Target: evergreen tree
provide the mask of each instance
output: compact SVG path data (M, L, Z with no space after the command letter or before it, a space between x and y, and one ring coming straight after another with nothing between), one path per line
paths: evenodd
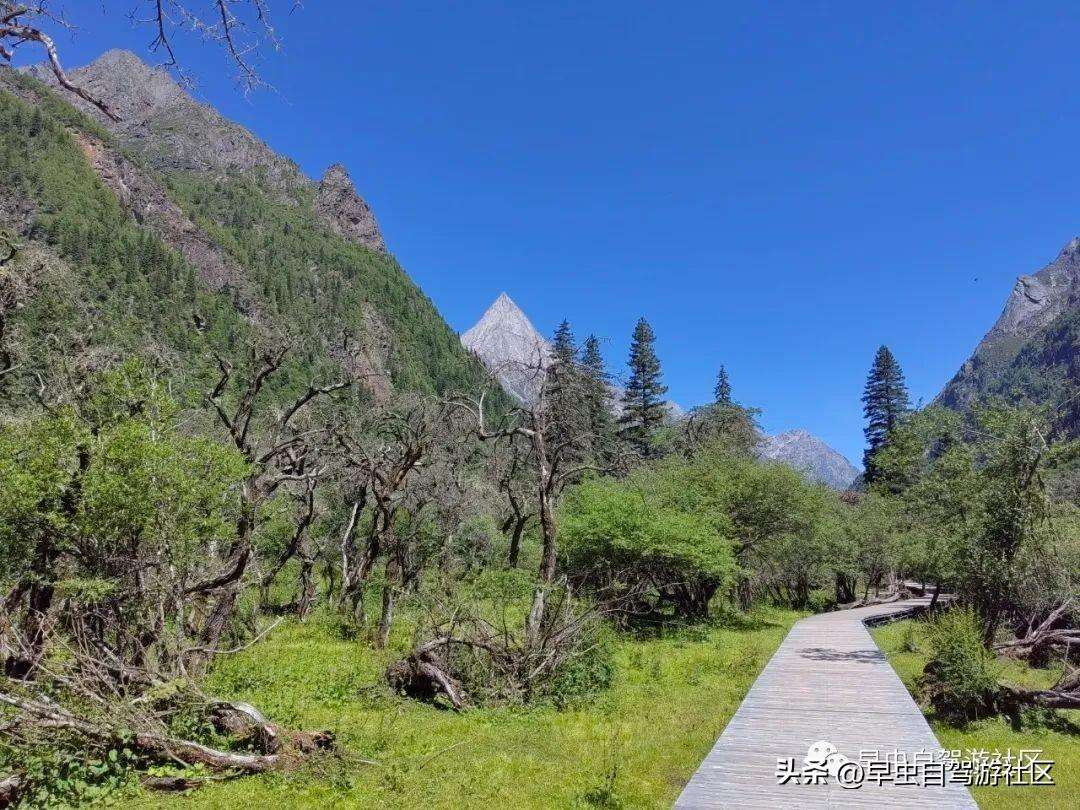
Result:
M623 396L624 412L620 418L621 434L636 450L644 458L655 454L655 431L664 421L666 407L662 396L668 391L661 381L661 367L654 349L655 336L650 326L644 318L640 318L634 330L628 364L631 370L631 376Z
M717 380L714 390L716 404L726 406L732 405L731 388L728 376L725 367L721 365L718 373Z
M577 349L574 336L569 321L564 319L560 324L554 335L553 342L553 352L560 362L568 366L572 364L576 361Z
M903 374L899 364L889 349L883 345L877 350L872 367L868 376L862 399L867 426L864 430L867 445L864 456L865 479L869 485L880 480L882 472L875 463L875 456L889 441L893 432L910 410L909 398Z
M581 361L581 370L585 380L586 402L590 432L592 438L594 458L601 460L608 459L612 452L612 439L614 432L613 419L610 408L610 395L608 385L608 377L600 351L599 341L593 334L585 340Z
M586 439L589 419L587 410L586 383L582 370L578 363L576 342L569 322L564 319L553 336L552 360L546 368L545 395L550 423L550 437L553 443L566 446L565 456L567 460L577 463L584 461L589 451Z

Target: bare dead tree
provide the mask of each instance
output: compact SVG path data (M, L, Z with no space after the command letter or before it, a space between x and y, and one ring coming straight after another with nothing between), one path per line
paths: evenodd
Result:
M577 479L588 470L598 470L597 466L588 456L593 438L588 420L571 404L582 399L582 391L577 389L581 378L555 360L549 360L535 401L532 405L516 407L493 423L485 409L485 394L474 400L460 397L454 400L454 405L470 415L475 434L481 441L520 440L528 446L527 459L533 468L531 476L535 486L532 497L541 532L542 550L539 573L542 583L552 583L556 573L557 543L554 508L555 500L566 484Z
M1070 611L1074 609L1079 597L1071 597L1064 600L1039 621L1033 616L1015 640L995 645L995 649L1009 656L1025 658L1037 665L1044 665L1054 653L1065 655L1074 650L1080 653L1080 628L1070 621Z
M393 689L412 698L432 702L443 696L454 710L462 710L482 697L484 702L527 702L543 691L566 665L594 650L597 640L595 632L604 610L575 598L570 588L564 585L555 588L543 622L536 628L515 619L516 605L493 605L490 611L479 611L474 601L462 598L452 590L429 605L427 615L422 618L422 633L428 640L418 645L406 656L387 667L386 678Z
M470 417L476 436L482 441L519 440L527 444L529 460L532 466L530 476L534 483L533 498L542 541L539 575L540 582L535 591L526 626L526 647L536 644L544 625L547 595L555 581L557 558L557 530L555 514L555 501L567 484L580 478L586 471L598 469L589 455L595 441L588 414L578 406L587 399L586 378L571 365L550 357L546 362L535 401L531 405L518 407L493 422L485 411L485 395L476 399L456 398L453 403Z
M379 626L376 642L380 647L387 643L399 590L410 575L410 557L414 555L421 515L431 498L418 488L409 489L420 476L421 467L429 461L446 418L445 408L427 399L378 412L369 422L358 425L351 431L339 430L336 440L343 462L348 487L353 493L349 519L341 543L342 584L339 606L348 607L357 622L364 619L363 590L378 560L385 555L386 573ZM357 549L356 538L364 506L371 506L366 541L362 549Z
M268 409L260 397L270 380L280 371L288 349L252 349L249 377L238 381L232 364L218 356L220 377L206 399L235 447L250 464L250 471L241 488L241 505L234 539L223 564L217 571L186 589L185 596L212 599L209 616L201 634L201 650L213 650L218 644L233 614L241 583L251 561L260 506L284 487L297 486L302 487L304 501L314 509L314 488L327 470L319 461L317 440L328 435L327 429L297 427L298 416L316 400L351 386L353 381L341 381L323 386L310 385L306 391L275 415L265 413ZM285 560L279 560L277 571L300 548L311 521L311 513L304 511ZM205 653L195 652L192 664L204 665L208 659ZM236 388L230 405L225 397Z
M256 67L262 51L280 49L280 41L272 20L272 6L288 7L290 11L300 7L298 0L135 0L101 2L106 11L115 6L115 12L137 24L146 26L154 33L148 50L163 55L163 65L176 73L184 84L191 84L191 79L184 70L176 52L175 42L178 32L187 32L224 50L235 67L238 80L246 92L265 85ZM102 99L69 77L62 63L55 39L57 33L74 30L74 25L64 11L63 3L44 0L0 0L0 59L9 63L23 46L33 46L41 50L60 86L100 110L112 120L119 121L117 113Z
M530 477L535 469L528 456L531 451L531 443L525 442L520 436L511 435L504 441L493 441L491 456L499 491L506 503L507 511L500 527L509 542L507 564L510 568L518 567L522 537L529 524L535 519L537 514L532 496L537 486Z

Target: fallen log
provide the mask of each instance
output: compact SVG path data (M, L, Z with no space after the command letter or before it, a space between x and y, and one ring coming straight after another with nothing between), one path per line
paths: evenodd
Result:
M53 703L45 703L0 692L0 702L14 708L42 728L70 730L96 742L112 744L124 744L152 757L168 761L179 760L189 765L201 764L214 771L222 772L237 771L247 773L263 772L283 767L299 754L306 754L318 748L326 748L332 746L333 736L328 732L286 734L291 750L272 753L247 753L218 750L194 741L170 737L159 733L140 731L130 734L119 728L104 726L86 720Z
M1050 709L1080 709L1080 669L1067 670L1051 689L1027 689L999 683L1002 697L1007 709L1013 712L1018 705L1032 705Z
M1027 659L1037 666L1047 663L1052 652L1060 650L1068 651L1072 648L1080 648L1080 628L1060 625L1067 621L1066 614L1074 600L1069 598L1054 610L1037 626L1029 625L1025 634L1013 641L996 645L995 650L1011 657Z

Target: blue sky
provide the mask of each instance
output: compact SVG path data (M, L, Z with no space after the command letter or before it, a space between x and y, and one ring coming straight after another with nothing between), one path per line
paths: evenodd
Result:
M995 320L1016 276L1039 268L1080 230L1078 78L1080 11L1068 4L862 3L367 3L308 0L305 10L277 17L285 49L264 59L263 74L278 90L243 98L216 52L181 38L178 53L201 83L198 94L318 177L329 163L343 161L375 210L393 252L457 331L468 328L500 291L506 290L547 334L566 316L578 332L600 335L612 370L623 373L630 331L640 314L651 320L671 397L685 406L708 400L718 364L727 364L738 400L762 408L767 431L806 427L858 462L862 449L860 393L875 348L886 342L901 361L914 398L930 400ZM108 47L128 47L146 57L150 33L129 23L123 2L66 4L80 31L57 38L67 62L80 65Z

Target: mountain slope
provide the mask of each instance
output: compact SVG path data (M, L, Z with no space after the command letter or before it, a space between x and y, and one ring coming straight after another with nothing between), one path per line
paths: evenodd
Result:
M963 411L988 396L1000 396L1010 401L1048 405L1053 412L1052 419L1065 435L1080 436L1080 408L1076 407L1076 397L1080 392L1080 238L1074 238L1062 249L1055 260L1034 274L1019 277L997 321L962 367L937 397L936 403Z
M152 168L163 173L175 171L226 172L246 173L257 169L263 171L275 187L289 189L309 185L310 181L293 161L279 155L245 128L226 119L210 106L197 102L163 70L152 68L130 51L110 49L87 66L69 71L69 76L96 96L105 100L121 120L113 121L92 105L70 94L63 94L65 100L112 133L121 145L144 157ZM47 65L36 65L25 69L27 74L52 87L57 87L55 77Z
M387 252L374 217L341 165L333 166L317 184L247 131L190 98L166 76L124 52L110 52L77 73L126 118L117 126L90 119L31 77L0 69L0 98L4 105L0 170L0 226L66 261L75 275L70 282L94 309L90 343L181 355L174 364L189 371L213 355L209 340L222 351L235 352L239 341L257 337L293 344L298 376L341 374L342 367L359 376L378 399L395 390L444 391L477 389L488 384L487 371L467 353L431 303ZM25 336L55 328L46 315L23 319ZM148 282L157 301L140 308ZM154 281L153 264L170 267ZM148 262L139 257L148 250L161 257Z
M798 429L764 437L758 451L762 458L781 462L803 472L810 478L838 490L847 489L858 477L860 473L844 456L817 437L802 429Z

